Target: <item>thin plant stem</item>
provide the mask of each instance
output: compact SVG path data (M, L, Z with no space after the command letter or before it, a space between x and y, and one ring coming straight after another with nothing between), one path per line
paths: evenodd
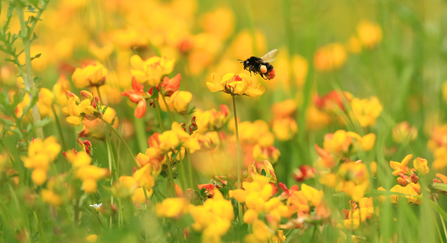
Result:
M65 152L67 149L67 148L63 134L63 133L62 129L61 124L57 115L56 111L54 107L54 104L51 105L51 106L53 114L54 115L60 137L63 149Z
M156 110L157 116L158 118L161 131L162 132L164 132L164 129L162 120L161 115L160 108L158 100L155 100Z
M140 165L133 154L132 150L130 148L126 142L125 141L123 137L117 132L115 128L101 117L100 119L114 132L124 145L126 148L128 152L131 156L137 167L138 169L140 166Z
M96 86L97 91L101 104L102 105L103 105L103 101L102 97L100 93L99 86Z
M187 150L185 156L187 156L188 166L189 181L191 189L191 200L193 200L194 196L194 184L193 169L191 161L190 154L189 150Z
M36 16L36 19L29 29L25 21L22 3L16 0L16 12L19 19L21 28L20 32L20 36L24 47L25 59L26 79L24 79L27 88L31 91L35 89L31 59L31 42L30 38L33 31L35 25L39 19L41 14L42 14L43 10L46 6L46 4L42 5L42 10L40 10ZM34 119L34 123L38 123L41 119L39 110L37 105L34 105L32 109L33 119ZM44 135L42 127L36 127L36 136L41 139L43 139Z
M237 117L236 102L235 97L236 96L232 95L233 107L234 116L235 130L236 135L237 151L237 159L236 157L237 163L237 177L238 189L241 189L242 185L241 180L241 164L240 151L240 147L238 131L238 124ZM239 223L241 226L242 222L242 211L241 206L239 201L237 205L238 207L238 213Z
M170 120L172 124L175 120L171 111L165 99L164 95L161 95L163 101L167 109L170 119Z
M175 197L176 193L175 192L175 185L172 173L172 166L170 161L168 155L166 155L166 161L168 168L168 178L169 180L168 187L170 186L171 188L172 197ZM171 185L169 185L170 183Z

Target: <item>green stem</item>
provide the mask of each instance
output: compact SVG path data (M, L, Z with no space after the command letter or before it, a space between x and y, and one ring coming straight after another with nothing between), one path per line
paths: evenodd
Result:
M134 117L134 122L136 133L136 135L140 151L146 151L146 150L148 147L144 126L143 120L138 118Z
M236 102L234 94L232 97L233 105L234 118L235 128L236 137L237 149L237 159L236 157L237 163L237 177L238 189L241 189L242 185L241 178L241 164L240 149L240 145L238 131L238 124L237 117ZM238 213L239 223L241 226L242 222L242 211L241 206L239 201L238 203Z
M164 129L162 120L161 116L160 107L158 100L155 100L156 110L157 116L158 118L161 131L162 132L164 132Z
M168 168L168 181L169 179L168 187L171 187L172 198L176 196L175 189L175 185L172 173L172 168L171 163L169 159L168 155L166 155L166 161Z
M133 154L132 150L130 148L126 142L125 141L123 137L117 132L115 128L101 117L100 119L114 132L124 145L126 148L130 156L131 156L137 167L138 169L140 166L140 165Z
M16 1L16 9L17 15L19 19L21 28L20 32L20 36L24 47L25 58L26 80L24 79L25 84L27 84L27 88L31 91L35 89L31 59L31 55L30 51L31 44L30 37L35 25L37 22L43 10L39 10L35 21L29 29L26 23L25 23L22 3L20 1ZM32 109L33 119L34 119L34 123L38 123L41 119L39 110L37 105L34 105ZM42 127L38 127L36 130L36 136L41 139L44 140L44 135ZM42 7L43 8L47 7L45 3Z
M161 95L163 101L167 109L170 119L170 120L172 124L175 120L171 111L165 99L164 95Z
M51 105L51 106L53 114L54 115L58 130L59 134L60 134L60 138L62 145L64 151L67 151L67 148L63 134L62 128L58 117L56 111L54 107L54 104Z
M185 156L187 156L188 166L189 181L191 190L191 201L193 200L194 196L194 184L193 169L190 156L189 150L187 150Z

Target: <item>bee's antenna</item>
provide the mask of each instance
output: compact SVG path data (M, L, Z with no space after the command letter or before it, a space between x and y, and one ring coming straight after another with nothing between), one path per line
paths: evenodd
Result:
M236 59L242 63L244 62L244 61L240 59Z

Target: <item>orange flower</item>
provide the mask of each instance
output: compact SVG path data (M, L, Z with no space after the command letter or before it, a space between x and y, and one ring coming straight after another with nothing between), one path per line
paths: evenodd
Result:
M166 76L163 79L163 80L160 85L162 94L163 95L166 97L170 97L173 93L179 90L181 78L181 74L177 74L174 78L170 79Z
M133 90L127 90L123 92L122 91L122 95L128 97L130 101L138 105L134 113L134 117L141 118L145 115L147 107L146 99L144 99L150 95L143 90L144 86L141 83L137 82L135 78L133 78L132 81L132 86Z

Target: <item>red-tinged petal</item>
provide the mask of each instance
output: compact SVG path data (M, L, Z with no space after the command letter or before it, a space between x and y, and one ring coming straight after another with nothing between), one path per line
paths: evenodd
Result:
M288 189L286 185L280 182L279 181L278 185L284 192L288 193Z
M134 114L136 118L142 118L145 114L147 107L146 101L144 100L140 100L138 103L137 107Z
M143 85L140 83L136 81L135 77L133 77L132 80L132 87L134 91L138 92L143 91L144 85Z

